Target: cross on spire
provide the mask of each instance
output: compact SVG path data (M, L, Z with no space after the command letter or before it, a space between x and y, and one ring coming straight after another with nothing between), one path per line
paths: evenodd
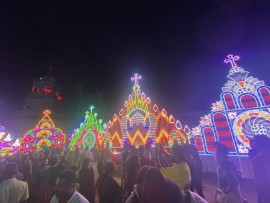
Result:
M48 117L51 112L48 110L46 110L42 113L46 114L44 115Z
M138 86L138 80L142 79L142 76L136 73L135 72L134 77L131 78L131 81L134 81L134 85L137 86Z
M91 112L91 114L94 108L94 106L92 104L89 109L90 109Z
M230 53L224 61L226 63L231 63L231 67L233 68L237 67L237 65L235 61L239 60L240 57L238 56L234 56L231 54Z

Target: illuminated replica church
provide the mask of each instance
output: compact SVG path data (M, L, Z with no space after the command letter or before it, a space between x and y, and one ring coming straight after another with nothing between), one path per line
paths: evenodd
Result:
M212 104L212 108L211 113L201 118L200 125L192 129L192 135L196 146L207 169L205 170L213 171L215 168L213 157L207 155L213 155L215 149L214 142L219 141L226 145L229 149L230 158L234 160L238 167L243 172L243 176L249 178L254 176L248 156L248 152L250 149L250 141L256 136L265 135L270 137L270 87L265 85L263 81L248 75L249 73L235 63L239 58L238 56L228 55L228 58L223 62L231 64L231 69L227 78L229 79L223 88L220 96L220 100Z
M92 112L92 107L90 112L87 112L84 121L80 123L79 127L72 131L68 138L69 148L74 151L74 146L93 147L95 143L97 147L102 148L107 147L111 148L114 153L118 153L121 148L126 144L132 145L137 147L141 145L161 143L165 148L169 147L176 143L180 144L189 140L191 133L187 126L182 127L180 121L175 119L173 115L168 114L165 109L161 109L155 104L153 105L150 98L143 92L140 90L139 81L142 77L135 73L131 79L134 83L132 93L124 103L124 105L117 114L114 114L113 118L106 124L102 124L102 120L97 120L97 114Z

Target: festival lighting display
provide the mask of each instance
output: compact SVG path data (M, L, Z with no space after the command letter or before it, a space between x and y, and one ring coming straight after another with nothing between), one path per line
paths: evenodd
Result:
M3 126L0 126L0 156L4 157L5 156L11 156L18 151L19 143L19 139L17 138L15 142L12 145L12 138L9 132L4 139L3 136L6 134L5 129Z
M52 147L58 149L62 148L66 143L66 137L64 133L58 128L55 128L55 124L54 124L49 115L51 113L49 110L45 110L43 118L38 122L37 126L33 129L28 131L25 135L23 139L21 139L20 151L21 151L26 154L32 151L33 150L40 150L42 146Z
M156 104L152 104L151 99L140 89L139 80L143 78L136 73L130 80L134 82L132 94L130 94L124 104L123 108L116 114L113 117L103 129L103 134L99 137L100 147L108 147L112 148L114 153L117 153L118 149L122 148L126 143L134 146L159 143L165 147L169 147L176 143L180 144L189 140L191 134L190 130L186 125L183 130L181 123L175 119L173 115L169 115L165 109L159 108Z
M99 137L98 136L104 132L103 129L102 119L97 120L97 113L93 113L93 111L94 107L92 106L88 109L91 111L87 111L85 114L84 120L80 123L76 129L72 130L68 137L68 143L69 149L73 151L74 150L78 147L91 149L95 144L99 147L100 147ZM103 124L105 125L104 127L107 125Z
M265 85L264 81L259 80L251 76L248 76L249 72L238 66L237 67L236 61L240 59L238 56L228 55L228 58L223 62L231 64L231 69L227 77L229 79L223 88L220 97L220 101L212 104L212 109L211 113L201 118L200 125L192 129L192 135L196 146L200 154L214 154L214 142L219 141L226 145L229 149L229 154L233 156L247 156L250 149L250 141L256 136L265 135L270 137L270 87Z
M5 128L2 126L0 126L0 140L1 140L5 133Z
M4 138L3 138L6 133L5 130L6 129L2 126L0 126L0 156L4 157L5 156L9 156L13 155L12 150L13 152L13 147L10 143L11 139L9 134Z

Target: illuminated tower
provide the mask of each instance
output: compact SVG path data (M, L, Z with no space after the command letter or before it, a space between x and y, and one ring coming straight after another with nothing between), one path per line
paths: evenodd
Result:
M28 93L25 98L25 102L24 107L26 109L52 109L57 101L59 101L62 99L59 92L60 88L60 86L56 84L56 80L51 76L51 71L52 67L50 65L49 70L49 72L43 76L38 79L35 79L32 84L32 90L28 92Z
M52 66L50 66L46 74L39 78L34 80L32 84L32 89L26 94L23 108L18 110L14 110L9 123L10 128L14 131L12 133L21 138L27 130L32 128L33 124L37 122L35 121L40 118L40 114L47 109L53 112L54 117L57 122L63 129L67 129L68 127L67 121L64 119L66 118L61 112L57 111L60 104L61 97L59 91L60 93L60 87L52 76L51 72Z

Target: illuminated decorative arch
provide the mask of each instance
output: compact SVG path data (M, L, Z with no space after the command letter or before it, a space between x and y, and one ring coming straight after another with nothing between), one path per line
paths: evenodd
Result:
M5 132L5 128L2 126L0 126L0 157L11 156L18 151L18 146L19 148L20 144L18 137L17 139L12 138L10 134Z
M58 149L60 149L65 145L66 141L66 137L62 130L58 128L56 128L54 123L49 116L51 112L49 110L45 110L43 118L40 120L34 129L30 130L25 134L24 138L21 139L21 143L20 150L24 153L28 153L32 151L33 150L40 150L42 146L52 147Z
M134 82L132 94L130 94L124 104L119 113L114 115L112 120L107 123L107 132L103 133L102 137L99 137L99 143L102 138L104 144L100 146L110 146L113 150L118 149L128 143L135 146L150 144L161 143L166 147L170 147L173 143L177 143L181 144L187 141L190 135L190 131L188 127L184 128L187 130L182 129L182 125L179 121L175 119L173 115L168 115L166 109L160 109L156 104L152 104L151 99L143 92L142 92L139 84L139 80L143 78L139 74L134 74L134 77L130 78Z
M262 86L258 88L258 93L261 99L262 103L266 106L270 106L270 88L266 86Z
M270 137L270 87L266 86L263 81L257 79L251 76L248 76L249 72L238 66L237 67L236 61L240 58L238 56L228 55L228 58L223 62L231 63L231 68L228 77L228 81L222 89L221 100L212 105L212 112L206 116L201 117L200 125L192 129L192 134L194 138L197 148L201 154L213 154L214 150L214 142L219 141L226 145L229 149L231 156L247 156L250 149L250 141L256 136L265 135ZM206 150L202 151L201 142ZM201 141L198 137L202 137Z
M97 113L93 113L94 106L92 106L88 109L91 111L86 111L84 119L78 126L76 129L72 130L68 137L68 145L70 150L74 151L77 147L88 148L92 149L96 143L97 147L102 148L103 142L104 144L104 139L98 138L103 136L101 134L106 132L107 128L106 124L102 124L102 119L97 120Z
M242 108L245 109L255 108L259 106L259 103L255 95L248 93L246 93L239 96L239 103L240 103Z
M212 114L214 126L215 126L217 136L218 140L219 141L227 146L229 150L229 152L234 153L236 152L234 143L230 127L226 116L223 112L219 112L217 111Z

